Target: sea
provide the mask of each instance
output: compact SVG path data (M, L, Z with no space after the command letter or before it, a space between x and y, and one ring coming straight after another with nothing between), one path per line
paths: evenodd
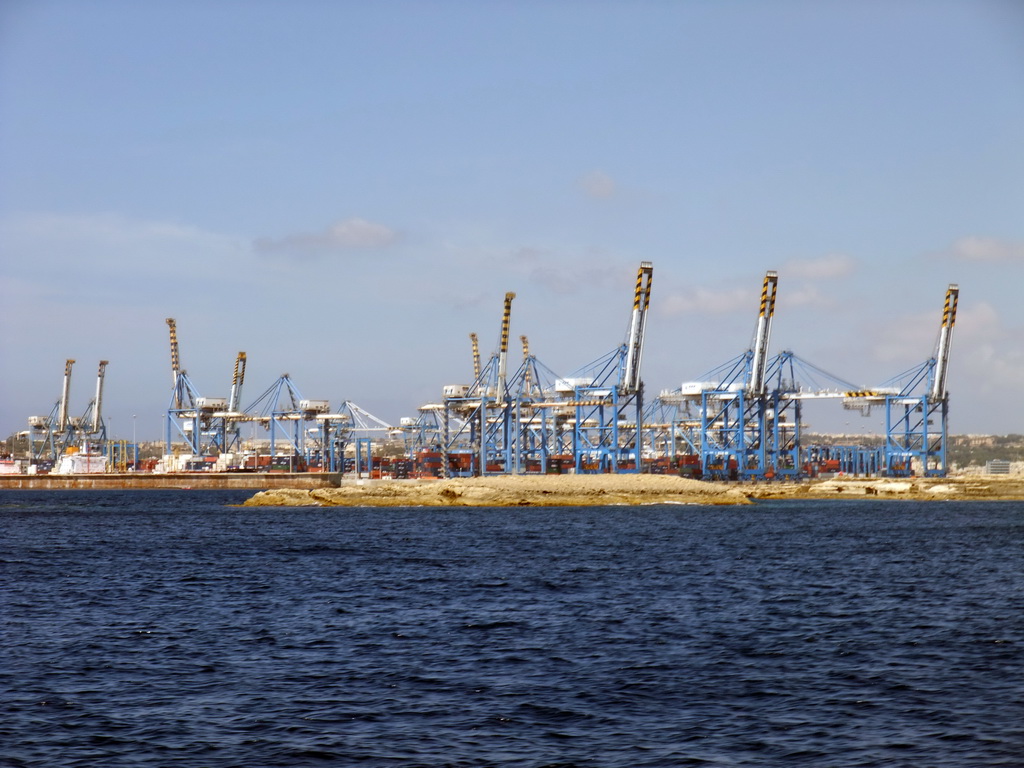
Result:
M1010 502L770 501L735 507L676 505L546 508L254 508L239 506L249 491L0 491L0 765L23 767L307 766L426 767L514 766L528 768L683 766L1024 766L1024 504Z

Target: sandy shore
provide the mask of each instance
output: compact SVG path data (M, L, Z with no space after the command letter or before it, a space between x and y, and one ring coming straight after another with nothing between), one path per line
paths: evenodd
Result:
M305 490L283 488L259 492L244 503L249 506L573 506L671 503L713 505L749 504L758 499L827 499L880 498L914 500L970 499L975 500L1024 500L1024 478L977 477L942 479L834 479L799 482L727 483L706 482L660 475L548 475L544 476L500 476L432 481L348 481L340 487Z

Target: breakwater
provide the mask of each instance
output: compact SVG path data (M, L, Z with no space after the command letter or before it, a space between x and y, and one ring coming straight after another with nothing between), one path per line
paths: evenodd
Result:
M742 504L752 500L815 499L851 499L1024 501L1024 476L986 477L879 479L853 478L818 479L795 482L715 482L660 475L613 474L493 476L444 480L396 480L362 479L330 473L202 473L139 473L63 475L0 475L0 490L145 490L149 489L238 490L258 491L251 504L273 506L522 506L607 505L676 502L704 504Z
M49 475L0 475L0 489L63 490L89 489L96 490L142 489L246 490L263 490L283 488L296 489L315 489L337 487L340 483L338 474L332 473L188 473L153 474L147 473L113 473L107 474Z

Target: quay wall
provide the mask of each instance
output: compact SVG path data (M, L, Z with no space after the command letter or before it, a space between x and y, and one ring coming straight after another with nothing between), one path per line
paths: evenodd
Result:
M123 473L118 474L40 475L0 475L0 489L55 490L93 489L98 490L123 489L183 489L204 490L224 489L231 490L312 489L336 487L340 484L338 475L333 473L177 473L169 474Z

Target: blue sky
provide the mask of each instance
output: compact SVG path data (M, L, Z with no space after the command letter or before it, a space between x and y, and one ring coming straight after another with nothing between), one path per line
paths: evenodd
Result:
M76 358L71 411L83 412L92 396L97 361L107 358L106 411L113 433L156 439L172 386L165 317L177 318L183 365L203 396L227 396L236 352L247 351L246 404L287 371L306 398L353 401L391 423L472 376L468 332L478 332L485 355L497 344L504 291L517 291L511 326L545 365L563 375L603 355L624 339L638 262L653 261L654 281L643 374L650 395L694 379L749 347L764 270L779 270L779 293L771 351L786 349L850 382L874 386L932 356L946 284L960 283L961 300L950 371L953 432L1024 432L1024 5L1016 2L441 2L151 2L8 0L0 7L0 432L15 432L59 399L65 358ZM833 403L807 418L813 428L875 432L877 419L860 420Z

